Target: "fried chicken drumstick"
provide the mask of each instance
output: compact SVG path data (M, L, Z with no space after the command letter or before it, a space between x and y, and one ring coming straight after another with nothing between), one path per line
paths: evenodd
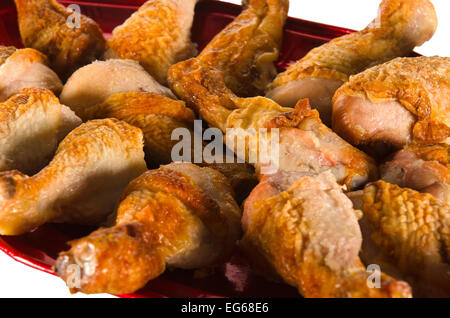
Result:
M34 174L38 172L48 164L57 148L60 141L72 130L81 124L81 120L67 107L60 104L58 100L51 91L37 88L28 88L23 90L18 94L14 95L0 105L0 171L12 170L16 169L25 174Z
M25 88L39 88L51 90L58 96L62 89L62 83L58 76L48 66L48 60L45 55L33 49L17 49L13 47L8 47L0 46L0 102L4 101L13 95L18 93Z
M110 95L104 102L91 106L79 109L78 113L84 121L95 119L108 118L117 118L141 129L144 134L146 155L151 163L155 166L172 163L171 156L172 149L178 141L172 140L171 136L173 131L178 128L182 128L191 129L195 118L193 111L186 107L184 102L171 99L159 94L143 92L130 92Z
M262 181L247 200L244 207L243 224L245 235L240 245L252 259L260 263L262 255L269 268L273 267L286 283L298 288L301 294L306 297L344 298L351 297L375 298L382 297L411 297L409 285L382 274L380 288L370 288L367 282L369 275L359 257L362 239L356 212L352 207L352 202L346 197L330 172L325 172L319 175L303 177L291 184L267 177ZM262 264L256 264L257 269Z
M380 6L378 17L364 30L337 38L325 44L310 51L307 55L291 66L283 73L278 75L276 79L267 88L267 96L283 106L292 107L301 99L309 98L313 107L319 110L320 116L324 123L331 127L331 100L336 90L344 83L348 81L350 76L359 73L372 66L383 63L397 57L408 56L416 46L420 46L431 38L437 27L437 19L434 7L429 0L383 0Z
M93 20L83 15L69 11L55 0L15 0L18 14L18 19L20 32L23 43L26 47L30 47L40 51L48 56L52 67L60 76L64 80L68 78L75 70L99 58L103 55L105 48L105 40L101 29ZM75 23L79 23L79 25L71 25L70 22ZM69 21L74 14L75 14L73 21Z
M449 143L450 127L450 58L444 57L419 57L415 58L398 58L386 63L369 69L353 77L337 91L333 99L333 130L353 145L375 149L383 155L383 148L390 148L399 149L408 144L413 143L425 145L440 143Z
M381 181L367 185L363 192L361 208L364 216L361 222L364 238L362 257L367 263L378 264L382 267L398 274L399 271L412 286L416 297L450 297L450 206L439 201L428 193L420 193L411 189L403 188Z
M213 39L202 51L198 57L204 66L212 67L223 71L225 83L236 95L245 97L261 95L267 85L277 73L274 63L279 57L282 42L283 30L289 7L289 0L244 0L242 13Z
M208 44L198 57L176 64L169 69L168 82L173 91L193 108L211 125L225 131L227 118L233 109L238 108L232 101L236 94L240 96L250 96L259 95L270 80L275 70L274 62L278 59L282 38L282 31L287 15L289 0L251 0L243 2L244 8L241 14L237 17Z
M141 130L117 119L93 120L80 126L72 131L60 144L52 161L42 170L34 176L28 176L18 171L0 172L0 235L19 235L30 231L47 222L58 222L97 225L106 220L107 216L112 213L118 198L129 182L144 172L147 168L144 158L143 145L143 138Z
M190 30L193 22L195 5L200 0L150 0L145 3L128 19L120 26L116 27L112 32L112 36L107 42L109 49L104 56L107 58L115 58L130 59L138 61L145 69L149 73L164 86L166 83L167 72L170 66L180 61L193 57L196 53L195 45L191 41L191 35Z
M71 265L80 266L80 283L79 287L69 286L73 292L80 291L87 293L131 293L143 287L146 283L162 274L166 267L174 268L193 269L218 265L230 257L236 241L241 236L240 222L241 214L238 206L233 199L230 186L225 177L213 169L199 167L192 164L172 164L156 170L150 170L131 182L121 197L117 212L116 224L112 227L99 229L88 236L69 243L72 247L69 251L61 253L56 262L56 272L69 283L71 279Z

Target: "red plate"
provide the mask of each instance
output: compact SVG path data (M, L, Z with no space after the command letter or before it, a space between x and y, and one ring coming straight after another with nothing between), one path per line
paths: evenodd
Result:
M134 294L120 296L125 297L274 297L299 297L297 290L286 285L269 282L262 278L252 274L248 265L243 257L236 253L230 261L217 270L214 275L202 278L194 277L194 272L178 270L168 272L162 276L150 282L146 287ZM73 226L48 224L31 233L15 237L0 237L0 249L17 261L42 271L55 275L52 267L59 252L67 248L66 241L84 236L91 232L92 228ZM333 38L352 32L351 30L311 22L297 19L289 18L285 29L284 42L281 58L277 65L281 71L288 65L302 57L311 49ZM193 39L201 49L241 11L240 6L216 1L206 1L198 4L193 29ZM82 13L89 16L99 23L108 37L113 28L119 25L135 11L144 0L112 0L99 2L70 0L61 2L81 5ZM0 44L7 45L21 46L16 17L16 11L12 0L5 0L0 5Z

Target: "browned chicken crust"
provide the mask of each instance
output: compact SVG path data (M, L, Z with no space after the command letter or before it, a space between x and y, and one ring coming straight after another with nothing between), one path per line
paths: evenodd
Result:
M69 283L71 279L70 265L77 265L81 268L80 287L70 286L73 292L95 293L106 292L115 294L133 292L141 288L150 280L155 278L164 272L166 266L190 269L213 266L221 263L229 257L240 234L240 213L239 208L232 198L230 186L225 177L213 169L201 168L191 164L173 164L145 173L130 184L122 195L117 212L116 225L110 228L103 228L84 238L72 242L70 251L61 253L56 262L56 269L59 275Z
M238 204L242 204L249 195L253 189L257 186L258 182L257 174L255 171L254 167L249 164L245 163L236 163L236 157L233 158L233 163L205 163L205 162L197 164L202 167L208 167L218 171L224 175L228 180L233 190L234 198Z
M289 6L289 0L243 0L244 9L242 13L213 39L205 48L198 57L204 66L212 67L224 72L226 85L237 95L245 97L261 95L267 85L277 73L274 64L279 56L283 33L283 27L287 17Z
M436 161L450 169L450 146L447 144L437 144L435 145L422 146L418 145L411 145L406 148L411 151L417 155L421 159L427 161Z
M59 222L98 225L113 211L116 201L129 182L138 176L146 170L143 148L143 136L141 130L117 119L93 120L80 126L72 131L60 144L52 161L36 175L30 177L16 170L0 173L0 235L19 235L30 231L47 222Z
M203 67L201 62L197 57L192 59L182 62L176 64L169 69L168 78L169 84L172 90L176 94L198 113L202 119L206 121L211 126L220 128L224 133L226 130L227 117L231 114L232 110L237 108L232 99L237 96L229 89L225 85L223 72L211 68Z
M261 46L263 42L252 43L251 50L242 51L241 46L251 42L258 38L246 33L246 28L240 28L241 24L248 25L240 21L240 15L231 28L221 32L198 57L176 64L169 69L168 80L173 91L195 110L212 126L220 128L224 133L229 128L253 129L272 128L265 123L274 117L291 112L292 108L283 108L269 99L261 97L247 98L238 98L228 86L233 86L228 83L231 79L236 83L241 83L243 87L249 87L245 83L245 68L229 69L238 62L231 63L227 60L252 62L261 54L262 49L272 52L267 46ZM280 153L280 169L289 171L308 170L319 173L327 169L334 169L339 182L344 182L348 185L349 189L363 184L376 175L376 168L372 159L366 155L350 146L321 123L319 118L313 116L304 122L303 127L271 127L280 128L280 146L285 148ZM285 2L277 1L250 1L249 6L241 15L245 16L247 11L254 12L264 2L267 10L267 19L274 19L271 14ZM283 24L277 23L269 24L269 20L261 25L270 26L268 34L277 34L281 31ZM230 35L235 35L234 42L240 41L240 45L228 45L225 49L221 45L221 39L228 39ZM258 20L245 20L250 25L258 25ZM256 151L255 147L247 147L247 152ZM349 164L349 159L352 155L356 155L353 162ZM212 51L217 62L213 64ZM257 169L262 168L256 162ZM281 22L278 17L276 21Z
M0 104L0 171L4 171L16 169L26 174L32 174L36 173L48 164L60 142L69 132L81 124L81 120L67 107L60 104L58 100L52 92L48 90L36 88L28 88L22 90L19 94L15 94L6 101Z
M124 121L141 129L144 134L147 161L155 168L162 164L172 163L172 150L179 140L172 140L172 134L175 129L184 128L190 132L191 162L194 162L195 151L203 151L203 147L196 149L194 143L194 136L193 123L195 119L194 113L181 101L174 100L159 94L143 92L131 92L111 95L104 103L80 109L80 115L83 120L87 120L103 118L116 118ZM226 158L223 158L223 163L208 163L204 162L196 164L217 169L228 178L235 192L237 201L241 203L257 183L255 171L250 165L243 163L236 163L236 159L231 163L226 163Z
M278 57L282 39L283 28L287 15L289 0L252 0L244 2L244 11L211 41L198 57L176 64L169 69L168 78L169 85L175 93L185 101L211 125L225 131L226 120L231 111L237 107L231 100L235 95L246 96L260 95L275 70L274 63Z
M229 99L236 94L242 96L252 96L260 94L272 77L275 70L274 63L278 57L282 39L282 31L287 14L289 4L288 0L249 0L244 8L243 12L211 41L198 57L176 64L169 69L168 80L170 86L174 92L198 112L211 125L225 130L225 121L231 111L227 110L237 108Z
M409 285L382 274L380 288L370 288L368 283L369 274L359 258L362 239L357 217L350 200L345 196L332 175L327 172L318 176L301 178L284 191L275 190L274 185L270 185L263 181L259 186L267 189L254 192L251 200L247 200L245 208L246 219L244 223L245 235L240 244L251 256L260 252L286 283L298 288L302 295L309 298L384 297L411 297Z
M379 259L368 259L367 261L373 263L384 261L395 265L405 276L412 285L416 296L437 297L450 297L450 206L440 202L431 195L420 193L410 189L400 187L381 181L366 186L364 192L363 205L362 209L365 217L370 226L370 238L380 252Z
M11 46L5 47L7 46L1 46L0 44L0 66L6 61L8 57L12 55L17 49L15 47Z
M280 146L279 169L288 171L309 170L316 172L322 172L324 167L331 168L335 167L338 180L347 184L349 189L373 179L377 174L377 169L373 160L365 154L351 146L322 124L318 116L311 115L301 126L299 119L296 124L271 126L269 122L278 116L277 122L281 123L281 117L286 117L284 121L289 122L289 117L294 116L291 108L283 108L271 100L262 97L248 98L238 98L225 86L221 72L210 68L202 67L198 59L192 59L188 61L179 63L171 68L169 72L169 77L172 87L188 104L193 106L210 125L218 127L225 133L227 128L242 129L253 129L268 128L267 140L270 140L271 128L279 128ZM299 108L295 111L302 120L308 112L305 107L309 109L309 105L299 103ZM256 147L247 147L247 158L251 151L257 151ZM257 169L261 168L257 162Z
M16 49L12 47L2 48L0 60L3 60L0 70L0 101L3 101L15 94L18 94L23 88L36 88L49 89L58 96L62 89L62 83L57 74L47 66L49 65L48 58L43 54L36 50L28 48L24 49Z
M362 72L367 68L390 60L396 57L408 55L416 45L420 45L431 38L437 27L437 19L433 5L427 0L384 0L380 5L378 17L364 30L346 35L332 40L319 47L312 50L303 58L293 65L285 72L279 75L269 87L269 89L303 77L309 76L336 79L346 82L350 76ZM417 25L413 25L416 21L415 15L425 16L426 20Z
M103 118L116 118L124 121L141 129L144 134L146 151L147 157L152 164L156 166L160 164L167 164L171 162L171 153L172 149L178 141L171 139L172 133L174 129L181 128L191 129L195 116L193 112L185 106L184 102L171 99L162 95L152 93L140 92L131 92L127 93L114 94L100 104L80 109L79 112L80 116L83 120L87 120Z
M195 5L200 0L150 0L144 4L128 19L120 26L117 27L113 30L112 37L106 42L110 49L106 54L106 58L115 58L130 59L138 61L152 76L162 84L166 84L167 72L170 66L180 61L193 57L196 53L196 46L191 42L191 38L190 30L193 22Z
M200 57L176 64L169 71L169 83L174 91L199 113L211 125L218 127L224 132L229 128L254 129L265 128L269 130L279 128L280 165L276 175L260 175L261 181L245 202L243 224L246 233L241 245L252 264L265 269L264 274L272 276L273 270L288 283L299 288L300 292L307 297L411 297L411 292L407 284L382 274L382 289L370 289L367 284L368 275L358 256L361 245L361 236L355 212L331 173L349 189L363 184L377 175L374 161L345 142L324 125L318 117L317 111L312 111L307 100L299 102L295 109L285 108L264 97L238 98L228 86L226 79L230 74L226 64L220 67L205 64ZM228 58L239 58L247 55L235 48ZM247 152L256 151L256 147L247 147ZM216 55L220 56L222 51L217 50ZM238 81L241 77L237 75L233 77ZM258 162L257 168L262 168Z
M383 0L380 5L378 17L368 26L363 30L334 39L312 50L308 54L279 75L267 88L267 96L284 106L293 107L298 100L304 98L310 98L313 107L318 109L322 119L327 125L331 126L331 99L337 88L349 80L350 76L361 72L368 68L385 62L397 57L408 56L416 46L420 46L432 37L437 27L437 18L435 10L430 0Z
M352 77L350 81L341 87L336 93L333 99L333 127L335 131L351 143L355 145L365 145L378 142L382 142L399 147L409 143L432 144L443 142L447 143L450 136L450 58L444 57L419 57L415 58L398 58L386 63L369 69ZM395 136L385 135L366 129L365 119L361 116L357 117L345 113L345 105L337 105L340 100L345 97L359 97L367 100L371 103L366 107L373 107L373 112L377 113L377 103L390 102L396 102L413 115L414 120L408 134L397 141ZM382 122L380 129L392 123ZM397 122L397 126L407 125L407 123Z
M77 69L95 60L103 55L105 48L105 40L101 29L93 20L83 15L79 16L80 26L71 27L68 22L71 16L74 12L69 11L55 0L15 0L18 16L19 27L22 40L25 46L39 50L48 56L53 69L65 80ZM76 18L73 22L77 22Z

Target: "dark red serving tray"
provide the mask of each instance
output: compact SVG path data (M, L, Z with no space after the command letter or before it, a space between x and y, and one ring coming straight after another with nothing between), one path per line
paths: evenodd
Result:
M159 278L152 281L143 289L134 294L119 296L126 297L242 297L300 297L295 289L285 285L269 282L264 279L253 274L245 260L242 256L235 254L231 260L220 268L212 275L202 278L194 277L194 272L178 270L168 272ZM66 241L87 235L93 229L84 227L48 224L31 233L15 237L0 236L0 249L17 261L42 271L55 275L52 267L59 252L67 248ZM352 32L352 30L297 19L289 18L285 29L284 42L281 58L277 64L280 70L302 57L311 49L333 38ZM205 1L198 4L192 33L193 39L201 49L241 11L240 6L218 1ZM65 4L79 4L83 13L97 21L104 31L106 36L110 35L114 27L119 25L146 0L125 0L85 1L59 1ZM0 44L21 47L14 4L12 0L2 0L0 4Z

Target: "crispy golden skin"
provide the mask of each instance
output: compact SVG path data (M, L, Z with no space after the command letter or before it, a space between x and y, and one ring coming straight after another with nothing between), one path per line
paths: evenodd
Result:
M240 235L240 211L231 194L231 188L225 177L213 169L201 168L191 164L173 164L145 173L130 184L122 195L117 212L116 224L110 228L103 228L84 238L71 242L71 250L61 253L56 262L56 271L67 282L72 292L80 291L86 293L131 293L143 287L147 282L163 273L166 267L190 269L215 266L226 260L230 256L236 241ZM80 270L79 286L70 286L74 276L70 265L78 265Z
M51 91L37 88L28 88L23 90L18 94L14 95L4 102L0 104L0 171L4 171L16 169L26 174L32 174L36 173L48 164L56 149L60 141L72 130L81 124L81 120L68 108L60 104L58 100Z
M298 100L304 98L311 98L312 106L320 109L321 117L328 125L331 113L331 99L335 91L339 86L348 81L350 76L359 73L372 66L383 63L396 57L409 55L415 47L422 44L431 38L437 27L437 17L433 6L429 0L383 0L380 6L378 17L364 30L337 38L321 46L310 51L307 55L291 66L283 73L279 74L275 80L267 87L267 96L273 99L282 105L293 107ZM320 86L329 86L328 90L322 92Z
M380 288L370 288L367 282L370 274L366 270L359 257L362 239L357 217L350 200L345 196L332 175L328 172L316 176L307 176L299 179L287 188L282 188L270 178L263 180L244 205L244 224L245 236L239 245L252 257L260 253L285 282L297 288L303 296L312 298L357 297L411 297L409 285L382 274Z
M128 19L120 26L116 27L113 31L112 36L107 42L109 49L104 57L109 58L115 58L130 59L138 61L150 74L162 84L166 84L167 72L170 66L180 61L193 57L196 53L196 46L191 42L190 35L190 31L193 21L195 4L200 0L150 0L144 4Z
M176 94L198 113L202 119L206 121L211 126L220 128L224 133L226 130L226 122L233 109L238 108L232 100L236 97L230 89L225 86L224 77L223 71L202 66L201 62L197 57L192 59L182 62L176 64L169 69L168 76L169 84L172 90Z
M230 27L219 34L198 57L176 64L169 69L168 80L173 91L195 110L212 126L218 127L225 133L227 128L242 129L252 128L256 130L276 128L280 129L280 155L280 170L297 172L306 170L316 172L321 172L327 169L334 169L339 182L344 182L349 189L363 184L377 175L376 168L372 159L349 145L324 126L304 102L300 103L299 109L294 112L299 114L291 116L292 108L283 108L269 99L262 97L238 98L228 86L230 82L241 83L242 87L248 87L245 78L247 68L232 68L236 61L243 61L249 65L259 57L262 49L268 52L278 47L275 43L271 50L257 41L253 43L254 39L259 39L252 33L248 33L245 28L240 29L239 24L245 24L240 15ZM273 35L281 32L284 11L276 17L275 10L286 3L278 1L250 1L248 8L241 14L245 16L258 11L266 12L268 21L261 22L255 34L268 35L272 38L281 39ZM272 126L269 122L277 116L286 118L285 122L292 122L287 126L283 124ZM222 47L221 38L226 39L235 34L233 45ZM251 46L252 50L242 50L243 42ZM247 157L251 151L256 151L256 147L247 147ZM257 21L249 19L244 22L253 21L250 25L258 25ZM274 20L279 22L270 24L271 28L266 29L267 24ZM255 165L259 170L262 164L258 161ZM212 55L217 59L216 65L212 61ZM227 144L234 149L227 138ZM305 121L301 124L304 118L310 119ZM266 137L270 140L270 132ZM259 134L255 143L259 142ZM234 45L238 40L240 45Z
M450 146L446 144L438 144L429 146L412 145L407 147L395 154L393 158L381 167L381 171L382 179L387 182L399 185L401 187L407 187L422 192L430 193L443 202L450 204L450 163L449 158L450 150Z
M180 128L192 129L193 121L196 119L194 113L181 101L177 101L158 94L142 92L130 92L126 93L115 94L106 99L103 103L85 108L79 110L80 117L85 120L104 118L116 118L124 121L141 129L144 133L146 154L152 165L167 164L171 162L171 153L172 149L178 141L171 139L173 130Z
M416 58L398 58L384 64L369 69L355 76L338 90L333 99L333 129L352 144L361 146L382 143L399 148L409 143L432 144L443 142L447 143L450 136L450 58L442 57L418 57ZM390 113L396 113L397 109L410 114L411 120L390 120ZM372 119L361 116L367 112L370 112Z
M5 46L1 46L0 44L0 66L6 61L8 57L12 55L17 49L16 48L12 46L7 47Z
M437 19L432 3L427 0L384 0L380 5L379 15L368 27L361 31L346 35L332 40L319 47L312 50L303 58L293 65L285 72L279 75L268 88L272 88L303 77L319 77L337 79L346 82L350 76L361 72L371 66L383 63L393 58L410 54L414 47L422 44L431 38L437 27ZM415 17L423 15L425 20L420 25L412 26L417 22Z
M204 66L212 67L224 72L226 85L237 95L245 97L261 95L267 85L276 74L274 62L278 59L282 42L283 30L289 7L289 0L245 0L243 12L207 45L198 57Z
M55 0L15 0L18 16L19 27L22 40L25 46L39 50L48 56L52 67L65 81L75 70L89 63L102 56L105 49L105 40L101 29L93 20L83 15L79 15L80 26L71 27L69 22L78 23L76 17L72 22L71 17L74 13L69 11Z
M309 171L320 172L326 169L334 169L338 180L347 184L349 189L361 185L377 176L377 169L373 160L365 154L349 145L321 123L315 112L311 111L306 101L302 101L292 115L292 108L283 108L274 102L264 97L246 98L238 98L225 86L221 72L210 68L202 67L198 59L193 59L176 65L169 70L169 77L173 89L178 93L183 91L183 98L189 105L193 106L210 125L218 127L225 133L227 128L242 129L268 129L267 140L271 138L271 128L279 129L279 143L280 147L279 166L280 170L295 171ZM250 153L259 148L247 146L247 159ZM259 143L259 134L253 141ZM257 162L256 166L259 170L262 166ZM188 75L183 72L189 68ZM231 149L236 149L230 145Z
M169 69L168 82L173 91L193 108L211 125L219 128L224 131L226 120L232 109L237 107L231 100L236 94L242 96L252 96L260 94L275 70L273 63L278 57L282 39L282 33L289 5L289 0L253 0L244 2L245 6L243 12L211 41L198 57L176 64Z
M450 146L447 144L438 144L434 145L425 146L417 145L411 145L406 148L411 151L419 158L426 161L434 161L438 162L442 165L450 169Z
M381 264L385 262L393 265L404 274L406 279L410 282L414 289L414 294L418 296L435 297L450 297L450 207L446 204L440 202L431 195L417 192L413 190L400 187L381 181L366 186L364 192L362 208L366 225L366 230L372 245L363 250L363 259L369 263Z
M82 119L87 120L103 118L116 118L124 121L141 129L144 134L146 155L151 167L155 167L172 162L172 149L180 140L172 140L172 134L175 129L182 128L189 130L191 156L190 161L200 165L213 168L224 174L229 180L235 192L237 201L241 202L250 192L257 183L255 171L250 165L243 163L237 163L235 158L232 164L225 161L217 163L194 162L195 151L203 151L203 146L197 150L194 144L194 135L193 124L196 116L183 102L174 100L159 94L143 92L131 92L111 95L104 103L80 109L79 112Z
M47 222L60 222L99 225L113 211L116 201L129 182L146 170L143 148L143 136L141 130L117 119L94 120L84 124L73 130L60 144L52 161L42 170L32 177L25 175L18 171L11 171L0 173L0 235L19 235L30 231Z
M57 74L52 71L48 66L48 60L45 55L33 49L20 49L16 50L11 47L3 49L0 54L0 62L2 61L0 72L0 101L4 101L11 96L18 93L25 88L37 88L48 89L57 95L62 91L62 83Z
M174 92L198 112L210 125L224 129L224 125L230 109L236 108L228 99L235 94L242 96L252 96L260 94L271 78L275 70L273 63L278 57L282 39L282 31L287 14L289 4L288 0L252 0L247 2L242 13L212 40L197 58L192 59L176 64L169 69L168 80L170 86Z

